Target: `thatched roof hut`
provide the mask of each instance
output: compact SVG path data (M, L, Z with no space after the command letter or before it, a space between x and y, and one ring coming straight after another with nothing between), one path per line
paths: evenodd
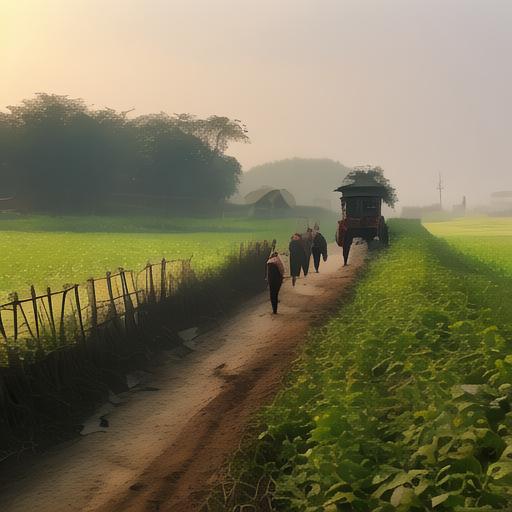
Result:
M296 204L293 195L285 189L275 189L268 187L263 187L246 195L245 200L246 204L261 208L273 209L284 208L293 208Z
M282 214L296 205L293 195L285 189L275 189L268 187L263 187L250 193L245 196L245 203L251 207L249 213L252 215L267 215Z

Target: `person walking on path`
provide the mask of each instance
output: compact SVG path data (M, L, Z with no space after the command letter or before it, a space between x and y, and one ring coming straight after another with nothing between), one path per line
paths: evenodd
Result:
M351 246L353 242L353 237L349 235L347 232L344 236L343 241L343 254L344 266L348 266L348 260L351 247Z
M292 278L292 285L295 286L296 279L299 277L301 269L303 269L305 265L305 253L301 235L299 233L295 233L291 238L289 246L290 274Z
M307 232L302 235L302 241L304 253L305 255L303 265L303 270L304 276L308 276L307 275L309 271L310 262L312 251L313 235L313 231L311 228L307 228Z
M326 240L322 234L316 229L313 233L313 238L311 251L312 251L314 266L316 273L318 273L320 264L321 257L323 257L324 262L327 261L328 254L327 253L327 244Z
M283 281L284 271L284 266L277 252L273 252L270 256L267 262L267 281L269 286L271 306L272 305L273 314L277 314L278 304L278 296Z

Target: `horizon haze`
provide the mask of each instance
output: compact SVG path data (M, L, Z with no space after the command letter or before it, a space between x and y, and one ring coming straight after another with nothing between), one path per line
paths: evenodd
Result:
M466 195L469 207L488 201L491 192L512 188L509 153L512 77L510 54L512 47L512 2L497 0L391 0L384 2L373 0L250 0L242 3L235 0L144 1L140 0L76 0L71 4L62 0L1 0L0 55L3 70L0 91L1 110L41 91L83 98L89 104L124 110L135 108L135 115L151 112L188 112L202 116L220 114L240 119L247 125L252 144L233 144L227 152L238 158L246 171L256 165L286 158L330 158L348 166L366 164L381 165L398 190L400 205L431 204L438 201L437 182L439 173L443 173L445 204L449 207Z

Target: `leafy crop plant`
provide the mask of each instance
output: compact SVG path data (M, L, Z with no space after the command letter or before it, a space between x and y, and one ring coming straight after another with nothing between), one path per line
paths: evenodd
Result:
M512 510L512 280L462 258L443 241L432 236L417 222L393 221L391 247L370 262L349 304L342 306L337 315L311 335L283 390L260 417L259 430L232 461L222 492L214 493L206 506L211 510L278 510L310 512L359 511L463 511Z

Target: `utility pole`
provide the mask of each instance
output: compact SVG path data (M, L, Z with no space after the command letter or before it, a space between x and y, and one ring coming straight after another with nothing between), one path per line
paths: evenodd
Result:
M442 209L442 190L444 190L441 173L439 173L439 179L437 188L439 192L439 204L441 211Z

